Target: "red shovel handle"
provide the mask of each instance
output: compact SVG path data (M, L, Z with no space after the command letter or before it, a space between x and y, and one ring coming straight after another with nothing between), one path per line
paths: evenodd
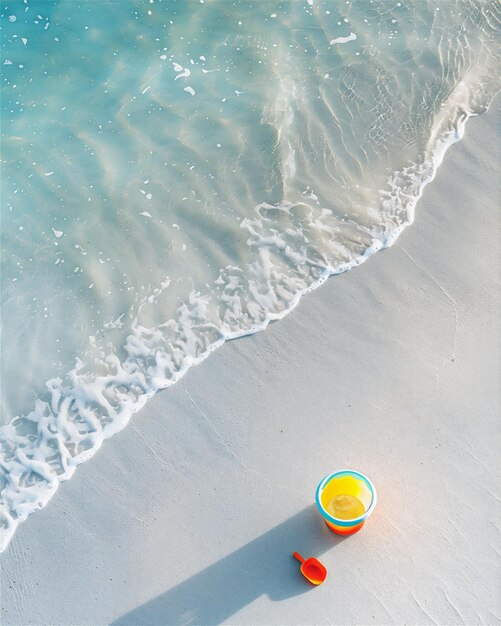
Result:
M305 560L298 552L294 552L293 555L294 559L295 558L303 564L305 561Z

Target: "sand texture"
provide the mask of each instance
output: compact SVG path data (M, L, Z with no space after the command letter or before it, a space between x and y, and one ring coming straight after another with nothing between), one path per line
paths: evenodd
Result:
M320 289L305 297L293 313L261 334L228 343L171 389L156 395L122 432L105 443L95 458L78 469L74 478L62 486L48 506L23 523L2 557L2 624L12 624L493 624L500 623L499 563L500 475L499 448L501 401L500 179L499 174L499 98L488 113L468 122L465 138L450 149L436 178L418 204L416 221L390 249L375 255L361 267L331 279ZM358 469L372 478L379 492L378 507L363 531L342 540L328 531L313 507L315 486L323 476L343 466ZM313 589L300 577L292 551L320 558L330 571L325 585Z

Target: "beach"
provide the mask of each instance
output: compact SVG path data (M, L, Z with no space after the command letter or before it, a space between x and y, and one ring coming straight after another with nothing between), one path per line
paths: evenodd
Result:
M46 507L22 524L1 558L2 624L495 624L501 621L499 582L500 505L499 420L501 405L500 276L499 149L500 97L487 113L468 121L464 138L449 149L434 181L426 188L416 210L416 220L389 249L376 254L359 268L331 278L319 289L305 296L291 314L259 333L227 343L174 386L155 395L142 410L60 489ZM339 468L355 468L370 477L378 491L378 507L361 532L346 539L329 532L314 506L315 487L322 477ZM292 551L319 558L329 570L327 582L314 589L301 577Z

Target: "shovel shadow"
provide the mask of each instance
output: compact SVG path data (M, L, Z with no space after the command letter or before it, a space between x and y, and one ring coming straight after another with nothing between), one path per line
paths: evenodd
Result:
M305 556L320 556L345 538L331 533L319 517L316 508L312 505L225 557L169 590L118 618L110 626L159 626L172 625L189 626L197 624L212 625L219 624L262 595L267 594L272 601L278 601L315 589L301 576L299 565L292 556L292 552L297 549Z

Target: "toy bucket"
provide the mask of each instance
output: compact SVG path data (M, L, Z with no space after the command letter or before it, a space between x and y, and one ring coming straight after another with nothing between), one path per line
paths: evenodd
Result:
M316 504L329 529L340 535L351 535L360 530L367 519L372 513L376 505L377 499L376 489L370 480L364 475L354 470L345 469L337 471L325 477L319 484L316 491ZM364 513L352 519L342 519L334 517L328 510L329 503L337 496L353 496L360 501L365 509Z

